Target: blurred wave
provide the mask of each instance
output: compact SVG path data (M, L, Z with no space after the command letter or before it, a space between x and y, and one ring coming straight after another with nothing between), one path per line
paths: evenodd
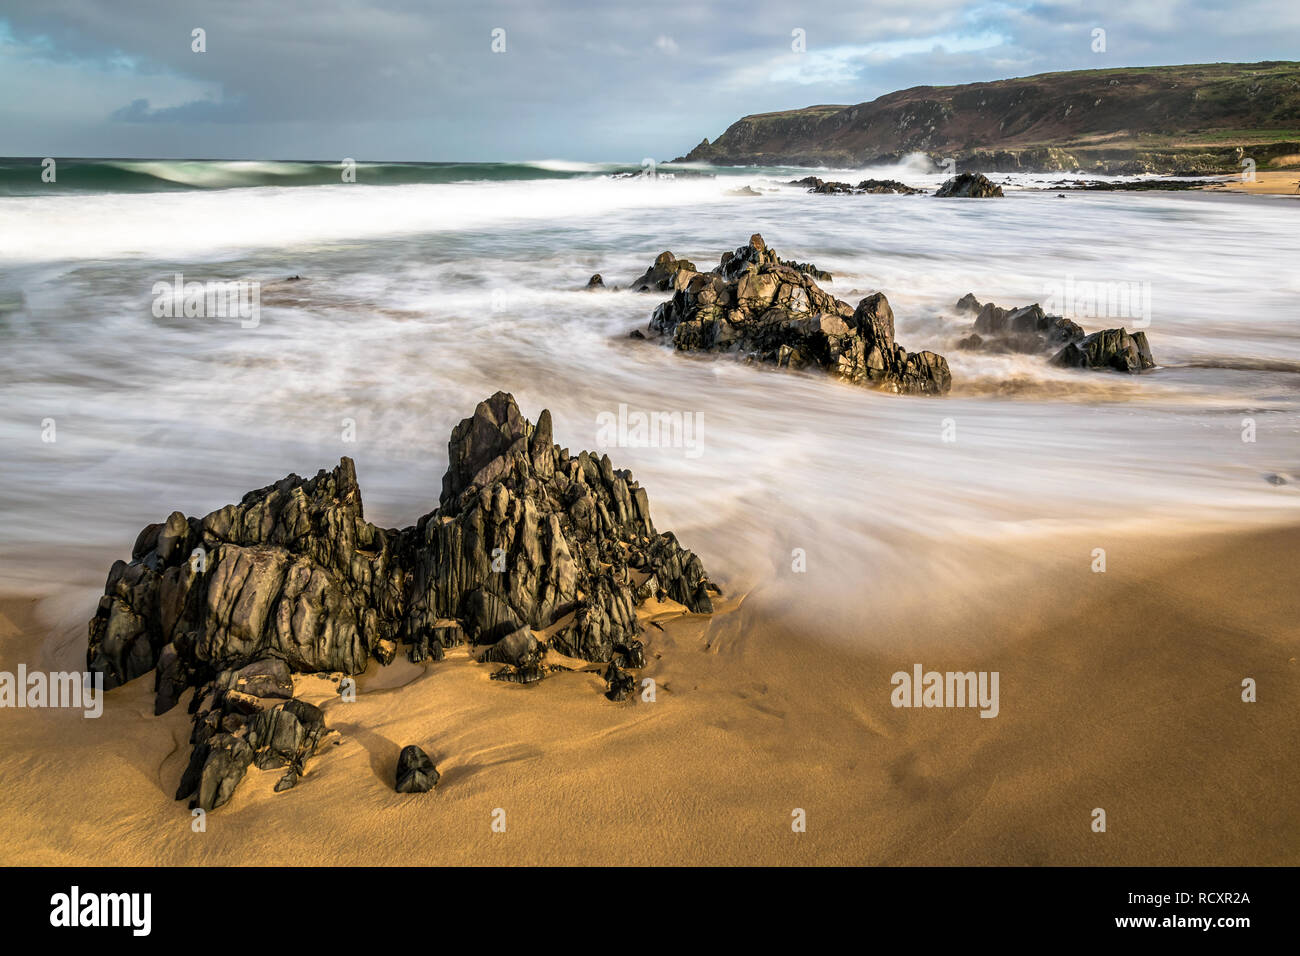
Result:
M872 588L888 601L907 582L920 589L989 570L957 543L1005 540L1067 526L1100 537L1118 522L1266 522L1300 513L1300 326L1294 318L1299 240L1292 207L1222 196L1014 192L1001 201L944 201L925 196L817 196L788 185L788 170L732 170L710 177L620 179L582 164L530 165L538 177L462 181L466 169L441 168L447 180L376 188L335 183L284 188L285 164L218 164L229 188L195 187L212 169L129 163L115 174L187 181L174 191L80 193L63 185L0 203L0 587L58 580L97 584L143 526L175 509L201 515L292 471L304 474L355 457L370 519L386 527L407 524L436 505L450 428L497 388L513 391L528 416L552 409L557 439L572 450L606 451L648 488L658 527L675 530L721 580L742 587L781 580L791 600L828 602ZM592 272L623 288L666 248L706 269L757 230L783 257L813 262L835 275L825 288L848 301L880 288L893 304L900 343L947 354L956 380L951 396L935 400L879 395L819 375L787 373L628 339L664 296L582 290ZM1043 356L991 355L954 348L972 320L953 308L964 292L1008 306L1042 300L1044 287L1067 275L1151 282L1153 310L1147 333L1161 368L1141 377L1051 369ZM195 281L239 279L261 283L261 322L155 317L152 288L179 273ZM598 415L619 408L703 414L702 455L673 448L599 448ZM790 578L790 553L802 547L820 574ZM229 186L238 177L273 178L275 185ZM754 185L760 196L728 195L737 180Z

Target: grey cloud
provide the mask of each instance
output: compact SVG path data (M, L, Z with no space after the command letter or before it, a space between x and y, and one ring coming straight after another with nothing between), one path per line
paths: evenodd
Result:
M907 86L967 82L1062 69L1239 59L1285 58L1300 46L1300 12L1290 0L1252 0L1224 10L1209 0L995 3L954 0L831 1L808 4L754 0L739 14L735 5L680 1L594 3L584 0L436 4L406 0L282 0L265 6L172 0L127 0L109 5L77 0L8 0L1 16L29 61L0 63L0 86L6 69L50 70L50 103L38 120L0 103L0 119L11 152L46 155L53 151L168 156L196 155L269 158L512 159L555 157L625 160L676 155L746 113L793 108L820 102L855 103ZM71 63L91 85L102 70L129 68L153 82L94 119L76 113L77 89L60 89ZM846 69L776 81L792 73L791 29L805 29L810 53L844 47ZM928 41L937 36L1001 36L1002 43L979 50L935 50ZM916 40L915 51L886 56L851 53ZM1095 25L1108 30L1108 54L1092 54L1089 33ZM191 53L189 32L196 26L207 32L207 53ZM506 29L507 53L491 53L491 30Z

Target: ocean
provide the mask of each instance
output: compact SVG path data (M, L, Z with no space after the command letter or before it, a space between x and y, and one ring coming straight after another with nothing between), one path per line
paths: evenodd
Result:
M0 591L24 591L53 584L94 591L143 526L177 510L200 516L292 472L307 475L354 457L370 521L401 527L436 507L450 429L497 389L512 392L529 418L549 407L561 445L607 453L646 487L658 528L675 532L726 589L828 612L958 579L996 543L1060 534L1094 534L1100 548L1111 531L1277 523L1300 515L1300 205L1291 199L1211 193L1063 192L1045 188L1061 176L1005 175L1006 199L977 201L894 195L816 196L785 183L812 171L774 168L652 168L576 163L357 164L355 183L342 183L339 163L68 161L44 184L39 159L0 162ZM848 386L819 373L792 373L631 339L665 295L583 289L592 273L623 288L666 249L707 269L757 231L779 254L832 272L826 291L854 303L872 289L889 296L901 344L947 355L955 384L946 398L899 397ZM1006 306L1042 302L1068 288L1099 304L1118 288L1142 305L1122 318L1079 315L1083 327L1143 326L1159 367L1141 377L1051 368L1044 357L958 351L972 321L953 307L965 292ZM258 320L157 315L157 286L183 281L257 283ZM694 447L612 447L600 424L621 411L686 415L699 424ZM910 166L816 172L827 179L895 178L933 190L944 176ZM810 573L792 574L792 554L802 551Z

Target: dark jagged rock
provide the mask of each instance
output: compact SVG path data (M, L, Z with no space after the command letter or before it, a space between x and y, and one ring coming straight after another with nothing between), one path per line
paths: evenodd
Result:
M746 246L722 255L720 263L711 273L677 272L674 296L655 310L649 331L667 337L681 351L739 352L757 360L791 368L821 367L850 382L907 394L942 394L950 390L951 378L945 358L929 351L910 353L895 342L893 314L884 295L879 292L865 298L855 308L819 289L811 275L778 258L757 233Z
M528 628L520 627L519 629L501 639L490 647L483 657L484 661L502 663L520 667L538 664L542 658L544 650Z
M690 261L676 258L670 251L665 251L658 256L653 264L641 277L630 284L629 289L636 292L655 291L663 292L675 288L678 272L695 273L695 266Z
M403 530L384 530L366 522L351 459L307 481L293 474L199 520L176 513L140 532L130 562L115 562L89 630L87 663L111 688L157 667L155 710L165 713L192 687L193 753L176 798L199 794L197 805L211 808L226 800L250 761L289 768L278 789L291 787L325 731L320 711L293 698L292 672L362 672L371 656L386 664L404 642L413 661L441 660L445 649L470 641L492 645L484 659L506 663L510 680L528 684L542 677L545 650L532 633L552 628L551 644L563 653L596 662L644 660L635 608L650 597L642 583L653 580L655 596L674 599L694 613L711 613L713 586L697 556L651 522L648 497L629 472L615 469L608 456L571 455L554 443L549 411L528 423L509 394L496 393L453 429L438 508Z
M813 175L800 180L791 181L788 185L805 186L810 194L901 194L908 195L923 194L925 190L908 186L898 181L870 179L861 181L855 186L843 182L833 181L827 182Z
M634 694L636 683L634 676L621 668L612 660L608 665L603 675L607 685L606 697L610 700L616 702L622 702Z
M811 277L815 280L829 282L833 281L833 277L831 273L821 270L811 263L803 263L787 260L779 260L781 265L786 266Z
M194 795L191 806L210 811L228 801L251 763L262 770L283 769L283 774L274 789L278 792L292 788L304 771L307 760L316 754L322 739L329 733L322 711L314 705L292 697L292 680L284 660L264 659L241 668L222 671L196 692L191 758L175 795L178 801Z
M287 664L282 659L268 658L253 663L234 672L230 689L259 698L280 698L291 699L293 695L293 686L291 673Z
M1063 367L1116 370L1131 373L1141 372L1154 367L1155 363L1144 332L1109 329L1089 334L1078 324L1068 318L1046 314L1038 304L1011 309L1002 308L991 303L981 303L969 292L956 303L957 312L978 312L970 334L958 341L958 349L1029 354L1052 352L1051 364Z
M178 703L181 696L190 685L192 675L189 668L182 662L173 644L169 643L160 650L155 672L155 715L159 715L168 711Z
M445 657L445 649L442 643L426 631L418 634L413 637L408 654L409 660L413 663L420 663L426 661L442 661Z
M940 198L984 198L1003 197L1004 193L1001 187L993 183L981 173L966 172L958 175L946 181L934 195Z
M965 350L1029 354L1059 350L1062 346L1082 338L1086 333L1077 323L1061 316L1049 315L1037 304L1011 309L999 307L990 302L981 304L971 293L957 301L956 308L958 312L977 312L971 335L959 341L958 347Z
M545 678L546 670L539 664L534 663L521 666L505 666L491 675L491 679L495 680L521 684L531 684L539 682Z
M1198 179L1176 179L1162 177L1158 179L1126 181L1066 180L1051 184L1051 188L1058 189L1090 191L1180 191L1222 187L1224 183L1218 180Z
M431 791L440 780L440 775L432 761L420 747L413 745L403 747L399 755L396 771L395 791L401 793L422 793Z
M291 699L278 706L255 715L248 722L246 739L254 754L253 762L261 770L292 768L300 776L306 760L315 755L320 742L327 732L323 713L314 705L298 699Z
M645 666L646 662L644 647L641 641L633 641L627 644L616 644L611 662L623 667L634 668L641 668Z
M926 190L909 186L898 181L869 179L859 182L856 187L857 193L874 194L891 194L914 195L924 194Z
M364 521L351 459L344 459L335 470L305 481L294 474L200 520L172 514L154 543L143 534L131 563L115 562L96 615L90 624L88 666L105 674L105 687L114 687L152 669L164 645L172 643L181 662L199 681L216 672L269 656L280 657L298 671L340 670L351 673L361 670L375 642L388 635L382 623L395 617L402 601L401 580L392 563L383 532Z
M600 290L605 288L602 275L598 273L592 275L585 287L588 290Z
M1118 328L1095 332L1065 346L1050 361L1057 366L1100 370L1107 369L1133 374L1155 367L1155 363L1144 331L1129 332Z
M196 794L191 807L210 811L228 802L253 760L253 750L243 739L228 733L215 733L194 750L191 764L182 780L181 789L186 791L177 793L177 800Z
M477 588L469 594L463 603L462 618L466 635L472 644L485 644L494 643L523 627L523 622L506 599L484 588Z

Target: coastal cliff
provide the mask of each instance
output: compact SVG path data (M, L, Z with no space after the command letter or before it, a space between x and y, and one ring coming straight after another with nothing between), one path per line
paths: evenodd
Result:
M1080 170L1109 173L1240 173L1243 160L1252 159L1259 169L1300 166L1300 62L1264 62L1252 64L1209 64L1063 72L968 85L915 87L854 105L825 105L742 117L713 142L706 139L678 161L733 165L862 166L896 161L921 152L938 163L950 158L963 168L995 172Z

